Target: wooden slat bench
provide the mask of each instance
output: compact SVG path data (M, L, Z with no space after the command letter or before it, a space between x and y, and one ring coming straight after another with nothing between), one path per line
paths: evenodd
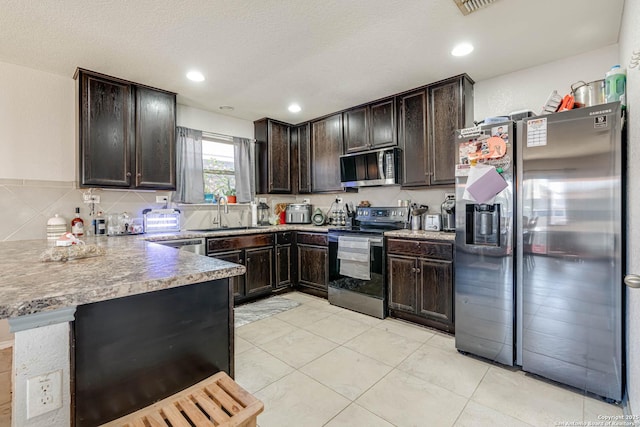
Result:
M255 427L257 423L257 416L263 411L264 407L262 402L243 389L224 372L220 372L184 390L140 410L103 425L110 427L210 427Z

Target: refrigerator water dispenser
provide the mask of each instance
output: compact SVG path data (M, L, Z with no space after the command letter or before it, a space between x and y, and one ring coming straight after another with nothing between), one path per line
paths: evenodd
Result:
M500 204L495 204L491 205L487 204L468 204L466 207L466 243L470 245L495 246L496 247L500 246Z

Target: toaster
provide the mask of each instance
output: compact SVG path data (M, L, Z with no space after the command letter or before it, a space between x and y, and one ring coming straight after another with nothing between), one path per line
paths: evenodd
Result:
M289 204L286 209L286 224L310 224L312 215L312 205L308 204Z
M441 214L425 214L423 220L424 218L423 225L423 229L427 231L440 231L441 227Z

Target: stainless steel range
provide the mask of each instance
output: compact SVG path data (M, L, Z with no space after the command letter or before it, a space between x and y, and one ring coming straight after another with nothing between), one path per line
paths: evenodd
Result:
M329 270L328 299L331 304L380 318L386 317L387 307L386 265L383 235L385 231L408 228L409 214L409 207L357 207L355 218L356 226L333 228L329 230Z

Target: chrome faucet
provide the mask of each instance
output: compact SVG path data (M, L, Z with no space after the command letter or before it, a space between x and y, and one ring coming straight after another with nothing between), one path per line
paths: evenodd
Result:
M224 201L224 213L227 214L229 213L227 197L221 195L218 199L217 214L217 219L218 227L223 228L221 221L221 218L220 207Z

